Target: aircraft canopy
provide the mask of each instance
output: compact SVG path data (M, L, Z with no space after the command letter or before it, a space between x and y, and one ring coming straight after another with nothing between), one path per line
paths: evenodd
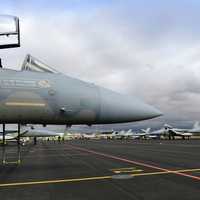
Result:
M53 73L59 73L59 72L45 64L37 59L33 57L29 54L26 56L21 69L23 72L23 70L30 71L40 72Z

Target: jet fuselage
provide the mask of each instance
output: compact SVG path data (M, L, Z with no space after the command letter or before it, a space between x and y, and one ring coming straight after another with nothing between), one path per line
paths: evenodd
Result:
M50 73L27 71L26 70L18 71L6 69L0 69L0 123L15 123L50 124L66 124L70 125L75 124L97 124L116 123L136 121L152 118L160 115L161 113L152 107L136 99L125 96L104 88L76 79L72 78L60 73Z

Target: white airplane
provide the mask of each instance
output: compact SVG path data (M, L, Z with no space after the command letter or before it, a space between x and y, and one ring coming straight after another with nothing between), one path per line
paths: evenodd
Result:
M82 133L82 138L85 139L95 139L96 138L96 134L88 134L84 133L83 135Z
M32 127L28 129L27 130L25 126L24 130L22 130L21 136L24 137L49 137L58 136L62 137L64 135L64 131L62 132L58 132L49 130L45 128L36 128Z
M132 132L132 129L127 130L129 131L122 130L118 132L114 131L113 133L112 131L111 138L119 139L123 139L134 138L137 134Z
M112 138L112 134L108 133L98 133L96 136L96 138L101 139L111 139Z
M83 138L81 133L75 132L71 132L67 131L66 133L65 131L64 138L69 139L79 139Z
M61 138L64 134L64 132L57 132L49 130L45 128L41 129L43 128L35 128L32 126L21 126L20 137L48 137L61 136ZM7 130L6 132L5 139L8 140L13 140L17 139L18 135L18 134L17 130ZM3 136L1 131L0 134L0 140L3 140Z
M124 130L122 130L118 132L116 136L117 139L124 139L125 137L126 131Z
M196 121L191 129L184 129L174 128L171 126L167 124L165 124L165 127L170 128L168 129L173 129L175 131L184 133L188 132L189 133L197 133L198 134L199 133L200 135L200 125L198 121Z
M140 138L145 134L141 133L135 133L131 130L133 129L129 129L128 131L124 133L124 137L127 138L135 139Z
M168 133L167 132L165 128L158 129L160 130L151 131L151 128L146 128L148 129L140 129L145 133L143 134L144 138L150 138L155 139L156 138L160 138L161 135L165 135L164 136Z
M115 139L118 132L117 131L113 131L110 135L110 139Z
M167 132L168 132L169 138L170 140L171 138L174 139L174 136L181 136L184 140L186 136L187 138L188 136L188 140L193 134L200 134L200 127L199 122L195 122L192 128L190 129L184 129L174 128L170 125L166 124L164 126Z

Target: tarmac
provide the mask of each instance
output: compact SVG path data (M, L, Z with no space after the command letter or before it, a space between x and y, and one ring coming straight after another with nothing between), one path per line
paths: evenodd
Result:
M167 199L196 200L200 200L200 140L122 140L73 140L59 143L51 141L45 142L40 142L36 145L30 144L21 147L21 156L22 160L21 164L15 164L11 163L6 165L0 164L0 199L3 200L33 200L47 200L63 200L130 200L162 200ZM10 161L15 160L14 151L16 149L8 147L6 151ZM2 146L0 151L2 152Z

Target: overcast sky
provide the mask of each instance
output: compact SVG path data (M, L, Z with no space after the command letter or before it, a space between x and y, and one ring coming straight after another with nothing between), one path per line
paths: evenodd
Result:
M140 0L136 1L122 0L67 0L47 1L7 0L1 3L0 14L6 14L15 15L20 18L21 26L22 46L18 49L1 50L0 55L2 57L4 65L17 69L19 69L26 54L29 53L43 61L49 65L66 74L87 81L97 84L128 95L137 96L161 110L165 116L152 120L133 124L133 126L159 126L166 122L175 125L181 126L190 125L195 121L200 121L200 11L200 1L196 0L170 0L166 1L152 0Z

